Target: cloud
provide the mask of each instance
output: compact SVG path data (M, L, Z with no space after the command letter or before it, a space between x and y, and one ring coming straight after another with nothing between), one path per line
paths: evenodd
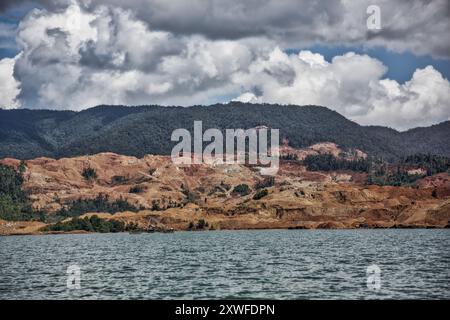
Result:
M12 109L20 106L19 102L16 98L20 92L20 83L13 77L14 67L16 59L5 58L0 61L0 107L8 109Z
M428 126L446 120L450 120L450 85L449 81L443 78L442 75L431 66L425 68L416 70L411 80L402 85L399 84L395 81L387 79L379 81L376 88L373 91L367 104L367 113L362 115L357 115L352 118L361 124L376 124L389 125L395 128L403 129L407 129L419 126Z
M100 104L146 104L150 103L187 105L197 103L216 102L218 96L234 95L238 89L230 80L234 73L245 69L259 54L270 49L268 40L246 39L237 41L225 40L210 41L201 36L182 36L164 31L153 30L134 16L133 12L118 8L100 7L91 12L84 10L75 4L68 7L65 11L51 12L36 9L21 22L18 29L17 42L23 53L16 63L15 70L16 77L22 84L22 91L19 97L24 106L32 108L43 107L81 109Z
M403 85L394 80L382 78L388 69L379 61L366 55L359 55L351 52L341 56L337 56L328 64L320 54L314 54L308 51L302 51L297 55L288 55L277 48L266 57L260 58L251 65L248 72L241 72L235 76L234 81L247 91L236 99L245 102L261 102L304 105L310 104L326 106L361 124L370 125L381 125L388 126L402 130L418 126L426 126L450 119L450 82L431 66L416 70L412 78ZM291 74L286 82L286 73Z
M417 54L430 54L436 57L450 58L450 43L448 33L450 29L450 2L446 0L362 0L358 1L300 0L245 0L194 0L190 1L180 0L94 0L79 0L84 9L93 12L102 6L117 7L132 11L140 20L145 22L153 30L158 30L180 35L201 35L213 40L234 40L250 37L263 37L275 41L282 47L301 48L316 44L360 46L372 47L380 46L397 51L410 51ZM378 5L381 11L381 31L367 30L367 9L369 5ZM74 0L36 0L51 11L71 4ZM12 1L5 1L5 5ZM25 1L14 1L20 3Z
M0 13L8 12L8 10L13 9L17 9L17 8L21 9L27 6L35 5L39 4L39 5L54 9L58 7L62 7L66 6L72 2L72 0L2 0L0 3Z
M14 37L15 33L15 25L0 22L0 39L5 38L9 38Z
M4 0L0 2L0 12L2 12L6 10L15 5L18 5L18 2L22 2L23 1L11 0Z
M366 55L350 53L335 57L328 63L321 54L303 51L298 54L287 54L277 47L278 42L262 35L232 39L213 38L189 32L182 34L156 27L140 19L135 11L103 5L88 7L74 3L63 9L53 10L35 9L22 20L17 31L17 42L22 53L13 60L5 60L6 67L0 73L10 85L1 88L0 105L15 107L42 108L79 110L101 104L115 104L134 105L147 104L180 105L208 104L236 99L248 102L260 102L325 105L362 124L386 125L400 129L433 124L450 118L449 82L437 71L431 67L417 70L409 82L402 84L383 77L387 70L383 63Z
M0 49L9 49L13 50L16 48L15 39L15 32L16 26L17 25L0 22Z

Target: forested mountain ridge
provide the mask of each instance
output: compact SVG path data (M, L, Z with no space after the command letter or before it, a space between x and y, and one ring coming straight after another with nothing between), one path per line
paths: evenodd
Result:
M268 127L280 129L280 138L288 138L290 146L298 148L326 141L333 142L344 148L357 148L371 155L392 159L417 153L429 153L450 156L450 120L427 128L418 128L403 132L383 127L373 126L361 126L347 119L338 113L324 107L310 106L285 106L265 104L247 104L234 102L227 104L218 104L209 106L177 107L147 106L130 107L122 106L99 106L79 112L69 111L27 110L0 110L0 158L8 157L27 159L44 156L57 158L106 152L110 152L141 157L146 154L170 154L175 143L169 140L174 129L185 128L192 131L194 120L203 120L203 130L210 128L228 129L249 128L264 125Z

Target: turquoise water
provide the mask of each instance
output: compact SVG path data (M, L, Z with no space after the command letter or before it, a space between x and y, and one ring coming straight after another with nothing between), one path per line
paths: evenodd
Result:
M0 299L252 299L257 298L280 299L408 299L412 298L429 299L450 299L450 230L263 230L251 231L181 232L170 234L108 234L0 237ZM75 264L81 269L80 289L67 289L67 267ZM367 288L367 267L374 264L380 268L380 288L376 290Z

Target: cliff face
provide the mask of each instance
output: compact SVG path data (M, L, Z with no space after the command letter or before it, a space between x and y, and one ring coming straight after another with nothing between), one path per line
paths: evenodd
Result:
M103 153L96 155L56 160L48 158L42 158L26 161L25 188L30 194L35 207L53 214L73 200L94 198L101 194L107 194L110 200L123 199L137 206L147 208L137 213L118 213L113 215L105 214L104 218L136 223L141 226L160 225L186 231L189 224L203 219L216 229L279 228L340 228L377 227L446 227L450 219L450 177L446 173L423 179L417 188L369 186L364 185L365 175L348 172L335 172L331 173L309 172L296 162L283 161L273 184L255 168L239 165L220 165L213 167L202 165L178 167L173 164L170 157L149 155L142 158L123 156L111 153ZM0 220L0 234L36 232L43 225L36 223L8 223ZM82 176L83 170L88 167L94 169L97 175L96 180L88 181ZM234 187L246 183L251 189L249 194L243 195L233 191ZM268 195L258 200L254 199L259 185L268 190ZM5 159L0 163L19 166L19 160Z

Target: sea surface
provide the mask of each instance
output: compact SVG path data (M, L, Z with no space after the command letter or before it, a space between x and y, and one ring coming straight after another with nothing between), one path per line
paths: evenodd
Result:
M450 299L450 230L278 230L244 231L178 232L170 234L103 234L0 237L0 299L267 299Z

